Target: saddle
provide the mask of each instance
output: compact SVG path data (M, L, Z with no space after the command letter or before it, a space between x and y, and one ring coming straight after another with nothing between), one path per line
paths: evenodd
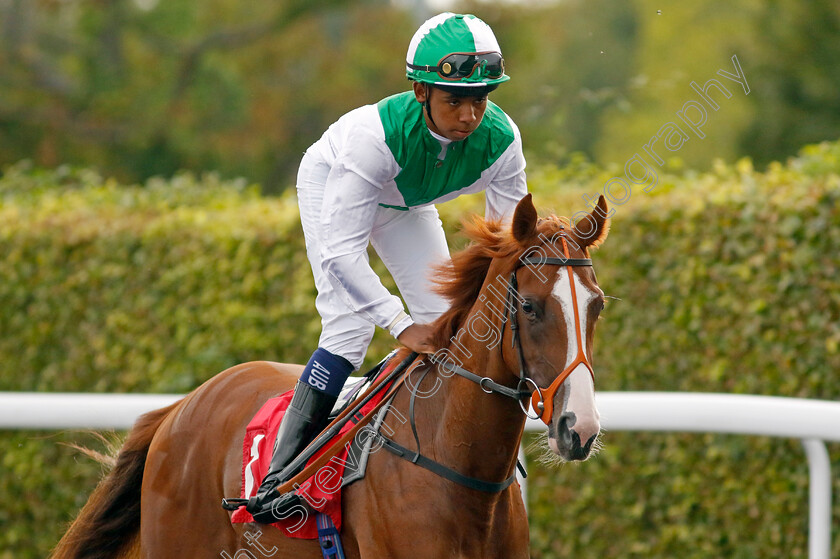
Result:
M369 455L390 407L390 402L383 405L368 425L312 476L297 487L296 492L307 506L272 525L291 538L314 539L318 537L316 514L308 514L312 511L328 515L337 529L341 529L341 496L343 488L365 477ZM282 418L291 400L292 390L267 401L247 425L243 445L242 482L241 497L246 500L256 494L260 482L268 471L275 439ZM380 376L388 373L384 366L394 354L391 354L362 377L351 378L345 385L330 415L330 422L352 405L361 394ZM310 459L309 464L327 451L335 441L382 401L387 391L387 385L353 415L335 436L320 447ZM231 517L231 523L243 523L254 522L253 518L244 507L234 511Z

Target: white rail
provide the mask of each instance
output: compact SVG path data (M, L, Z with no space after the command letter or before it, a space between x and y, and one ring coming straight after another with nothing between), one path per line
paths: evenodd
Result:
M183 397L183 395L155 394L118 394L3 392L0 395L0 429L40 429L44 430L75 429L129 429L138 417L146 412L166 406Z
M693 393L644 392L596 392L597 405L602 417L602 427L615 431L713 432L717 433L797 438L802 441L809 464L809 559L829 559L831 551L831 520L832 482L829 457L824 441L840 442L840 402L767 396ZM525 430L541 430L546 426L537 420L529 420Z
M831 476L829 456L824 441L840 442L840 402L763 396L690 393L624 392L599 392L597 398L603 428L613 431L707 432L797 438L802 441L809 464L809 559L829 559L831 548ZM140 414L169 404L179 399L181 395L42 393L8 393L0 393L0 429L128 429ZM546 429L542 422L529 420L525 429L532 431Z

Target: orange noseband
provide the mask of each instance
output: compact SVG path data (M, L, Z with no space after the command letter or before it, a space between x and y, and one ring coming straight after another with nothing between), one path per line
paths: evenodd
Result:
M574 259L570 258L566 237L561 237L563 246L564 258L551 258L531 257L521 260L524 265L532 265L555 264L566 268L568 274L573 304L573 310L575 333L577 344L577 355L573 360L556 378L547 388L541 388L526 374L524 358L520 342L519 346L520 362L520 384L524 383L531 384L535 389L531 395L532 406L538 418L546 424L550 423L553 413L553 405L555 394L563 383L580 364L585 365L594 380L594 370L585 354L583 343L582 328L572 267L579 266L591 266L591 260L587 258L581 259ZM514 316L510 326L514 332L514 344L518 341L516 320ZM515 285L515 270L512 277L512 289Z

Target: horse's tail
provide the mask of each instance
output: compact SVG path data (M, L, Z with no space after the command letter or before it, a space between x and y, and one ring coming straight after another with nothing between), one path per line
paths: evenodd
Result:
M51 559L116 559L122 557L132 557L140 527L141 486L147 455L152 439L163 421L181 402L177 402L169 406L142 415L135 424L120 450L113 468L101 481L54 550Z

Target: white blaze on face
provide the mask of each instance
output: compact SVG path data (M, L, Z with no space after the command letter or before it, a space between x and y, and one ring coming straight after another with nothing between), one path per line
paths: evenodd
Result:
M571 364L578 354L578 343L582 344L581 349L585 354L587 329L588 309L591 302L600 295L585 286L576 273L571 275L575 283L576 301L572 301L572 291L570 286L568 268L559 268L558 277L551 294L560 302L566 325L567 339L567 356L562 371ZM580 436L581 444L585 444L591 437L598 434L600 428L599 417L594 398L594 383L589 369L580 362L564 383L564 400L560 409L555 401L555 418L561 414L570 412L575 414L576 419L573 429ZM577 305L580 322L580 340L578 340L575 324L574 305Z

